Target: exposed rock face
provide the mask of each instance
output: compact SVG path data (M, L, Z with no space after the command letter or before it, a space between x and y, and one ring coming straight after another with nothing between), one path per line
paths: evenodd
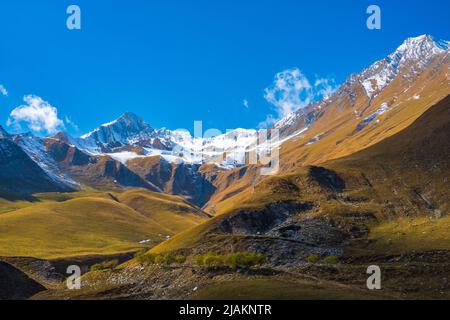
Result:
M152 191L160 192L159 188L146 181L133 172L120 162L113 159L108 156L92 155L86 153L70 143L70 139L63 139L68 136L63 134L59 134L62 140L55 139L55 137L42 140L43 152L46 155L45 162L55 162L53 166L46 166L51 170L52 168L55 174L61 172L66 176L72 180L86 184L93 187L97 187L101 186L105 187L135 187L146 188ZM42 159L38 162L44 162Z
M313 166L309 168L309 176L315 181L322 187L330 191L341 193L345 188L345 181L335 172L331 170L321 167Z
M220 225L217 229L218 232L241 234L253 234L253 235L266 233L288 219L292 215L310 209L310 204L291 201L281 202L273 203L261 210L244 210L227 217Z
M45 144L48 153L52 156L54 160L60 163L64 163L65 165L82 166L90 164L95 162L94 157L88 155L77 148L66 143L62 141L48 139Z
M209 199L216 189L210 181L215 177L211 172L205 173L200 165L180 163L171 163L160 157L147 157L134 159L127 162L127 166L145 180L157 186L162 190L168 193L190 197L191 202L202 207Z

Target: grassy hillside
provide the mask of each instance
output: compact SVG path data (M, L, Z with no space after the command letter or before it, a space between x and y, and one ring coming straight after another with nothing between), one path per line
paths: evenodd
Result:
M358 288L344 286L327 282L299 281L298 279L285 277L286 278L264 279L265 278L236 281L219 282L211 285L201 290L193 295L191 299L198 300L294 300L367 300L393 298L392 296L384 295L377 292L372 292Z
M199 209L189 205L180 197L162 196L156 195L146 191L137 190L128 192L123 195L123 201L112 194L103 193L96 196L80 196L74 199L72 194L66 200L62 194L46 195L47 199L20 209L6 213L0 215L0 256L27 256L47 259L94 254L110 254L140 249L143 246L138 243L143 240L151 240L145 246L150 246L160 242L176 233L201 222L206 216L198 213ZM142 212L147 209L147 214Z
M404 252L422 251L443 250L450 250L450 217L447 216L438 220L425 217L415 218L403 218L396 220L382 223L372 228L369 238L374 242L368 248L369 250L386 254L398 254Z
M118 198L120 202L132 208L160 226L174 234L180 231L196 225L202 222L209 217L209 216L198 208L188 202L180 196L176 196L154 193L143 190L133 190L121 194Z

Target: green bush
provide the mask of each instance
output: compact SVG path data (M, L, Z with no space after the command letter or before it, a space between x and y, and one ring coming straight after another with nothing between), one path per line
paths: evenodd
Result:
M308 256L307 258L307 262L314 264L318 262L319 260L319 256L313 254L313 255Z
M91 271L95 271L111 269L115 268L119 263L120 262L116 259L114 260L106 261L92 265L90 269Z
M266 260L266 258L264 255L257 253L244 252L242 253L236 253L225 256L225 264L229 267L234 268L232 269L243 268L250 268L254 266L263 264Z
M186 261L186 257L182 256L174 256L173 254L169 253L163 256L161 255L157 255L145 252L144 253L140 252L135 255L135 257L139 263L144 264L162 264L171 265L176 263L178 264L182 264Z
M178 264L184 264L186 262L187 258L185 256L181 256L179 255L175 257L175 262Z
M242 268L250 268L254 266L261 265L266 262L266 258L263 254L247 252L241 252L225 255L218 255L211 253L195 256L194 259L197 265L205 267L209 269L215 269L223 267L228 267L233 269Z
M211 253L207 253L209 254L204 255L203 261L203 265L208 268L212 269L219 268L224 266L224 261L223 256L217 255Z
M204 255L196 255L195 257L194 255L194 260L197 265L200 266L204 266Z
M173 254L169 253L168 253L163 257L162 262L163 263L169 265L174 264L176 262L176 258Z
M325 263L330 264L335 264L339 263L339 258L336 256L329 256L324 259L324 261Z

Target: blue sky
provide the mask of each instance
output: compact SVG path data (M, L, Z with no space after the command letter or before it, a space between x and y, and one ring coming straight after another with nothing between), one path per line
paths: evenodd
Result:
M265 89L273 83L276 74L290 68L298 68L312 83L317 78L334 78L337 83L342 83L350 73L357 72L393 51L405 38L427 33L450 41L450 4L448 0L380 1L349 0L331 1L270 0L95 0L41 0L1 0L0 5L0 83L8 90L8 96L0 95L0 122L5 128L8 117L13 109L24 104L23 97L33 93L57 108L59 117L63 122L67 116L78 126L79 131L66 123L67 130L74 135L84 133L102 123L110 121L126 111L132 111L140 115L154 127L183 128L192 129L194 120L202 120L207 128L229 129L239 127L254 128L270 114L277 117L273 107L265 98ZM382 28L379 32L366 29L366 8L371 4L380 5L382 12ZM69 31L66 27L66 9L71 4L79 5L82 11L82 31ZM244 105L243 100L248 101L248 109Z

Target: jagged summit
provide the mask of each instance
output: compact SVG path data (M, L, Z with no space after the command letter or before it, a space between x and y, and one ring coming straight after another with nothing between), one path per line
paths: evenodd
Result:
M396 63L400 65L410 62L416 62L420 60L423 63L427 63L432 57L445 51L449 50L449 42L442 40L435 40L432 36L428 35L424 35L420 36L406 39L397 49L395 52L388 57L388 60L391 59Z
M103 124L100 126L105 127L112 126L116 124L121 123L125 124L128 126L133 127L141 127L143 128L149 126L143 120L143 119L134 113L130 112L125 112L125 113L115 120L111 122Z
M406 39L403 43L396 51L404 51L420 49L424 51L434 50L436 49L441 51L445 51L449 49L450 45L449 41L438 39L430 35L425 34L415 37L411 37Z
M399 75L406 79L411 80L423 71L436 56L444 54L449 50L449 42L442 40L437 41L431 35L420 35L422 36L408 38L392 53L385 58L376 62L360 73L350 77L350 82L358 82L362 84L370 100L378 94Z
M110 148L119 147L123 145L130 144L138 140L143 140L151 138L152 134L154 133L154 129L141 118L135 114L130 112L126 112L122 116L111 122L103 124L98 128L87 134L82 136L81 139L91 144Z

